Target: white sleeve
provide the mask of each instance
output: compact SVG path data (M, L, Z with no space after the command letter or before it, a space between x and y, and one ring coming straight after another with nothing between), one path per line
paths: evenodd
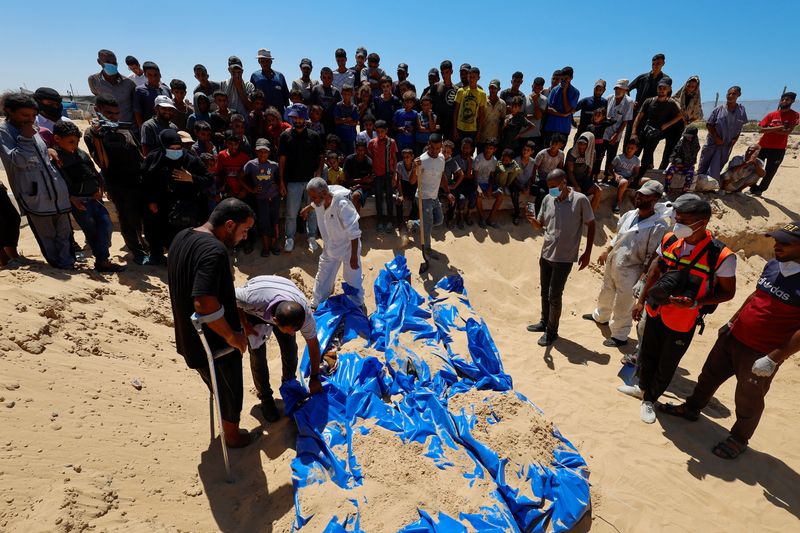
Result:
M717 269L715 273L716 276L722 278L730 278L735 277L736 271L737 261L737 257L735 253L731 253L729 256L724 259L721 265Z
M349 240L360 238L361 234L359 223L359 216L352 202L346 198L339 201L339 214L341 223L345 233L348 237Z

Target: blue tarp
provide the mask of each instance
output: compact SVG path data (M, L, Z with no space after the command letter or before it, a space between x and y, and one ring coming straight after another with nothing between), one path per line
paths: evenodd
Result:
M337 328L342 334L341 344L362 336L365 345L383 353L383 358L340 352L336 373L323 379L323 392L312 397L298 381L286 382L281 388L287 411L298 425L297 456L292 462L296 517L295 529L301 531L313 519L315 530L361 532L360 511L370 504L364 497L352 497L354 512L339 516L315 517L304 508L298 490L317 483L332 483L344 490L360 487L368 473L363 473L353 443L353 430L367 432L366 420L394 434L403 444L413 441L426 445L426 455L442 470L453 466L448 457L455 450L463 450L474 463L474 469L463 475L467 484L479 478L487 481L493 489L478 514L418 508L419 519L409 524L397 524L396 530L405 532L520 531L567 531L589 510L588 467L579 453L556 429L553 434L560 444L555 448L551 464L530 464L514 470L505 469L504 450L493 450L472 434L478 420L473 412L454 413L448 410L448 400L457 394L476 389L515 395L535 410L539 409L512 389L512 378L504 372L499 353L485 322L472 311L461 276L444 277L436 286L433 295L424 298L411 287L405 257L399 256L384 266L375 283L376 311L368 319L346 294L329 298L316 312L320 345L326 347ZM514 484L506 483L505 475L515 470L520 479ZM305 376L308 371L308 357L306 352L300 365ZM517 490L520 480L530 487L530 492ZM503 424L502 418L490 418L487 422Z

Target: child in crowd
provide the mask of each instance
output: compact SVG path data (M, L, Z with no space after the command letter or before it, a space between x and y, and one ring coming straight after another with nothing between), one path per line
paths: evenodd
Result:
M417 119L417 113L414 109L416 98L413 92L407 91L403 96L403 108L398 110L394 113L393 120L394 130L396 134L395 138L398 145L398 150L402 151L406 149L411 149L413 154L413 150L415 143L415 138Z
M382 120L391 126L393 122L395 112L402 107L400 100L392 94L392 82L390 78L385 77L380 80L381 93L373 98L372 106L374 115L378 121Z
M593 134L595 139L595 149L594 151L595 157L592 170L592 179L596 181L599 175L603 159L607 149L608 142L603 139L605 131L613 122L606 118L606 107L601 107L593 111L592 120L591 124L587 127L587 131Z
M231 125L231 129L236 137L240 138L240 145L239 150L247 155L248 159L254 157L252 146L246 135L246 122L244 116L237 113L232 115L230 123Z
M290 105L286 109L282 118L285 121L290 122L289 116L288 114L290 109L297 108L302 105L307 111L308 107L303 101L302 92L297 89L291 90L289 95Z
M344 181L344 170L340 166L340 160L339 155L334 151L326 151L326 163L323 169L323 177L329 185L343 185Z
M173 79L170 83L170 90L172 94L175 109L173 112L171 120L177 125L179 130L187 131L191 131L188 125L188 117L194 113L193 105L186 101L187 87L184 81L177 79Z
M569 185L579 192L590 198L592 209L596 212L602 197L602 192L599 187L594 181L592 177L592 171L595 153L595 148L594 137L592 133L586 131L581 133L575 144L567 155L565 166Z
M477 196L474 172L473 145L474 146L472 137L466 137L461 140L461 152L453 157L462 172L462 179L459 185L452 191L457 201L458 209L457 220L461 229L465 223L468 227L472 225L472 221L469 217L469 210L475 208L476 204Z
M417 114L417 118L415 140L416 147L415 151L415 155L420 155L425 149L431 134L437 131L436 115L432 112L432 98L428 95L424 95L420 101L421 111Z
M516 178L509 186L513 209L512 218L512 223L517 226L521 221L520 201L520 196L523 192L529 195L535 165L533 157L532 157L535 145L533 142L529 141L522 147L521 154L514 159L519 167L520 171Z
M226 93L221 91L214 92L214 102L218 109L211 113L209 123L214 134L214 143L218 150L224 149L224 133L231 129L230 122L232 113L228 106L228 97Z
M241 143L242 139L229 129L225 135L225 148L218 155L216 178L217 176L217 190L222 192L224 197L232 197L244 200L249 193L255 192L243 179L242 171L244 166L250 159L247 154L240 150Z
M197 122L203 121L207 123L210 121L211 115L210 110L211 106L211 102L208 96L201 92L197 92L194 96L195 105L194 106L194 112L188 116L186 124L186 131L193 133L195 132L195 126Z
M326 132L325 133L324 125L322 122L323 110L320 105L311 105L309 109L309 122L307 126L310 131L314 131L320 135L320 136L324 136Z
M333 111L333 114L336 125L335 131L341 142L341 150L346 157L354 152L355 141L357 136L356 126L358 125L359 117L357 106L353 102L353 87L350 85L343 85L341 93L342 101L337 103Z
M111 262L109 249L111 244L112 224L108 213L102 202L103 190L103 181L89 155L78 147L82 135L77 126L71 121L57 121L54 126L55 150L58 156L60 171L68 187L73 216L82 230L95 258L95 271L112 273L124 271L124 267Z
M523 110L524 104L523 98L519 96L515 96L511 98L510 111L506 117L502 127L501 138L502 136L501 149L511 149L515 154L520 153L520 143L524 136L535 129L535 125L529 120Z
M269 107L265 110L266 128L264 138L270 141L272 148L277 154L280 146L280 136L282 132L291 128L290 124L282 120L279 111L273 107ZM305 114L307 110L303 104L299 104L303 106L302 110L303 112L301 116L306 116Z
M561 133L557 133L551 136L549 148L540 151L534 158L534 168L536 195L535 201L536 207L536 212L538 213L542 201L548 190L546 179L548 173L555 169L564 169L565 157L563 150L566 143L566 139Z
M688 126L684 131L681 138L676 145L669 159L670 164L664 175L664 184L666 192L670 190L672 179L675 173L680 173L684 175L683 193L692 190L695 166L700 148L696 126Z
M401 156L402 160L397 163L396 168L396 173L399 186L396 205L397 222L399 226L405 223L404 213L405 203L410 201L411 205L411 211L408 218L412 220L418 219L418 208L416 200L416 194L417 186L411 184L416 182L416 168L414 165L414 152L409 148L401 149Z
M213 182L202 192L203 196L206 200L207 209L210 214L213 210L221 199L217 192L216 184ZM216 176L217 166L217 155L216 151L214 153L208 152L201 153L199 157L208 170L210 174Z
M481 228L492 227L497 227L496 223L491 218L496 212L502 199L502 191L498 189L494 181L495 175L497 168L497 160L494 154L496 152L497 142L495 138L488 138L485 143L483 152L475 156L473 166L473 170L477 187L476 191L477 197L476 205L478 216L478 223ZM489 216L484 219L483 203L482 199L494 197L494 201Z
M352 191L351 199L358 212L363 207L367 200L372 194L374 180L373 171L373 163L370 157L368 157L368 144L366 140L360 138L356 140L355 152L346 158L343 167L345 178L344 186Z
M259 138L265 138L267 125L265 111L266 103L264 93L259 90L255 90L250 96L250 100L253 107L249 114L248 129L248 139L252 146Z
M452 141L448 140L443 142L442 147L442 153L445 159L445 166L444 173L449 189L453 195L453 201L448 201L448 207L445 218L448 228L452 228L454 223L457 223L459 229L464 229L464 222L461 213L465 199L460 196L457 191L463 180L464 174L455 158L453 156L455 146ZM458 216L456 221L456 212L458 212Z
M375 118L372 114L368 114L362 118L362 127L361 131L357 135L356 140L361 140L367 143L374 138L376 138L377 134L374 129L375 122Z
M360 120L361 129L364 130L364 121L366 116L371 116L374 124L375 118L372 112L372 92L367 84L361 84L356 92L357 98L357 104Z
M270 252L274 255L280 255L281 251L278 245L278 230L280 203L281 198L277 181L278 173L278 164L270 159L271 145L267 139L259 138L255 144L256 158L247 162L242 171L245 180L254 192L254 200L258 232L261 238L262 246L261 257L268 257Z
M189 150L198 157L205 153L210 153L216 156L217 150L213 143L211 142L212 136L212 130L210 124L205 121L197 121L194 126L194 136L196 140Z
M604 180L604 182L609 182L617 187L617 193L613 209L616 214L620 212L619 205L622 201L625 192L629 186L637 187L639 183L637 180L641 164L640 160L636 153L638 149L638 142L634 139L630 139L627 143L623 154L618 154L611 163L611 176L609 181ZM648 181L648 178L641 178L641 182Z
M368 143L368 154L371 159L374 178L374 191L377 215L377 232L395 233L389 219L394 209L392 197L394 191L397 187L395 172L397 159L397 144L388 134L388 123L383 120L377 120L375 126L378 136Z

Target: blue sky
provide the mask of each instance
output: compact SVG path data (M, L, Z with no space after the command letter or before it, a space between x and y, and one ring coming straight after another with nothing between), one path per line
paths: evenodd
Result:
M95 54L100 47L115 50L121 64L127 54L159 63L164 79L180 78L193 88L192 65L203 62L215 81L227 77L227 56L234 54L243 58L246 76L259 67L255 59L257 48L268 47L276 58L274 68L284 73L288 81L299 77L299 61L303 56L313 60L315 78L322 66L335 66L333 52L338 46L347 49L350 64L357 46L380 53L382 66L394 78L398 62L409 63L411 79L420 91L427 83L427 70L448 58L457 66L466 61L481 68L483 86L496 77L507 87L513 70L524 71L526 90L535 76L548 78L554 69L570 64L575 70L574 85L587 96L598 77L607 80L610 86L619 78L630 78L648 70L651 56L658 51L667 54L665 70L680 86L690 75L700 74L703 101L709 101L735 83L743 88L742 100L777 99L784 85L800 91L800 59L795 49L797 40L786 21L796 25L799 10L795 2L781 1L758 4L736 0L723 3L703 0L652 3L506 1L502 3L461 1L450 4L414 1L386 2L384 8L373 2L326 2L308 11L309 2L155 2L144 0L128 3L107 2L99 9L99 2L75 1L66 3L43 0L35 3L9 2L3 6L3 52L0 61L0 90L52 86L64 94L71 84L77 94L88 94L87 75L99 71ZM341 6L365 6L363 17Z

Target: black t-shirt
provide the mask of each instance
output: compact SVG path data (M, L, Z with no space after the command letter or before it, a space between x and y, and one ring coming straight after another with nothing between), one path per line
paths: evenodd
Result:
M293 128L280 133L279 155L286 157L285 163L284 178L285 182L308 182L319 168L320 158L323 152L323 145L320 136L306 127L300 133Z
M108 161L108 168L101 171L107 186L114 187L140 188L141 183L141 176L140 169L142 157L138 143L130 131L126 129L119 129L115 131L107 131L99 135ZM97 159L96 147L94 141L95 135L89 127L84 134L84 139L90 154Z
M667 75L663 71L654 77L652 76L651 72L644 73L636 77L629 85L629 92L635 89L636 93L635 102L641 105L646 99L657 96L657 88L659 81Z
M214 235L188 228L177 233L169 249L168 264L168 284L173 314L177 351L184 357L189 368L202 368L207 366L207 357L198 335L191 321L191 316L194 312L194 298L200 296L215 296L224 308L224 318L234 331L241 331L234 289L233 275L227 249ZM204 332L212 352L228 346L225 340L219 336L208 327L204 327Z
M659 128L664 124L675 118L681 112L677 102L670 98L664 101L660 101L655 98L649 98L642 104L641 111L644 115L639 125L640 129L645 125L649 125L655 128Z
M360 161L357 159L356 154L350 154L345 160L343 167L346 179L344 186L351 187L356 185L351 181L358 179L362 179L368 176L372 173L372 162L371 158L367 157ZM369 191L372 187L372 183L368 184L361 184L360 187Z
M433 112L437 115L437 122L441 125L451 125L455 106L455 97L458 89L454 84L448 87L442 82L438 82L431 92ZM446 132L446 127L441 130Z

